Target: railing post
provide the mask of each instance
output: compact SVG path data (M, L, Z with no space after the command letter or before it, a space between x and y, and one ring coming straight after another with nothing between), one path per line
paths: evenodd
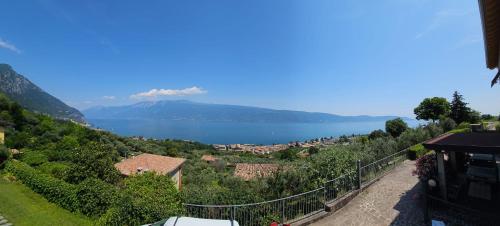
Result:
M326 187L326 186L328 183L329 182L325 182L323 185L323 197L325 204L324 202L325 206L325 212L330 212L330 207L328 207L328 191Z
M230 212L231 216L230 215L231 220L231 222L232 220L231 225L234 223L232 223L234 221L235 219L235 206L231 206Z
M361 189L362 184L361 177L361 160L357 160L357 173L358 181L357 188L360 189Z
M285 217L286 219L285 212L285 208L286 210L285 205L285 199L284 199L281 201L282 207L281 222L282 226L285 222Z

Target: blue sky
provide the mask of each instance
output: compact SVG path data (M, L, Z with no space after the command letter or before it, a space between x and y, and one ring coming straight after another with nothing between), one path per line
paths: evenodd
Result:
M8 0L3 2L0 17L0 62L9 63L18 71L50 93L81 110L96 105L118 105L157 99L187 99L201 102L233 104L356 115L360 114L413 116L413 109L424 97L439 96L450 98L454 90L461 92L472 107L484 113L500 114L500 87L488 87L495 72L486 69L480 18L477 1L462 0L458 1L406 0L354 1L315 0L189 1L102 1Z

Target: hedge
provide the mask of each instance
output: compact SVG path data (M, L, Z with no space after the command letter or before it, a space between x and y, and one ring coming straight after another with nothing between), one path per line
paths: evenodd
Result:
M414 152L417 159L418 158L419 158L423 156L428 152L430 151L428 150L421 144L416 144L418 145L415 145L409 148L409 152Z
M6 171L11 173L24 184L30 188L35 192L41 195L51 202L55 203L60 206L66 209L73 211L78 211L78 201L76 195L76 185L70 184L63 181L42 173L36 170L24 163L17 161L13 160L6 163Z

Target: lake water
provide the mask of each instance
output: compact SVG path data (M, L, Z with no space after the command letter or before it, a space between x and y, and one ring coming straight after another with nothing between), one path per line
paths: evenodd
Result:
M209 144L231 144L238 143L261 144L287 143L290 141L302 141L315 138L356 134L366 134L374 130L385 128L385 121L357 122L319 123L249 123L215 122L177 121L127 120L87 119L93 126L104 129L123 136L142 136L150 138L194 140ZM417 120L406 121L411 126L419 125Z

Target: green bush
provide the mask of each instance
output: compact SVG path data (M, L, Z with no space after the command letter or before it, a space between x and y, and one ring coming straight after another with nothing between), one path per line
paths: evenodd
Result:
M387 133L389 134L393 137L399 137L404 131L408 129L408 126L406 122L404 122L401 118L397 118L395 119L386 121L385 128Z
M59 179L63 179L65 177L66 173L70 166L68 166L68 164L57 162L46 162L37 167L38 170L42 172L50 175L54 177Z
M409 152L414 152L417 158L419 158L424 155L428 152L429 152L429 150L425 148L422 144L418 144L416 145L415 145L409 148Z
M0 167L2 167L4 162L5 161L9 159L10 157L10 151L6 148L5 147L0 145Z
M127 178L124 182L125 188L113 206L100 218L98 223L102 225L137 225L154 222L182 213L182 208L180 194L169 177L157 175L150 172L144 174Z
M77 185L76 194L78 205L79 210L84 214L90 216L99 216L105 213L111 206L111 205L116 199L118 191L115 187L101 180L97 179L90 178Z
M457 129L466 129L470 128L470 123L466 122L463 122L459 124L456 128Z
M497 132L500 132L500 123L497 123L495 127Z
M43 196L49 201L55 203L60 206L64 208L75 212L78 208L76 196L76 189L75 185L69 184L63 181L37 171L26 164L18 161L13 160L8 162L6 166L6 171L11 173L24 184L29 187L34 191L39 194Z
M441 118L439 121L439 125L443 130L445 132L455 129L457 125L456 126L456 122L452 119L450 118Z
M23 155L22 153L21 161L31 166L36 166L41 165L47 162L48 162L48 160L47 156L43 153L35 151L25 150L24 151Z

